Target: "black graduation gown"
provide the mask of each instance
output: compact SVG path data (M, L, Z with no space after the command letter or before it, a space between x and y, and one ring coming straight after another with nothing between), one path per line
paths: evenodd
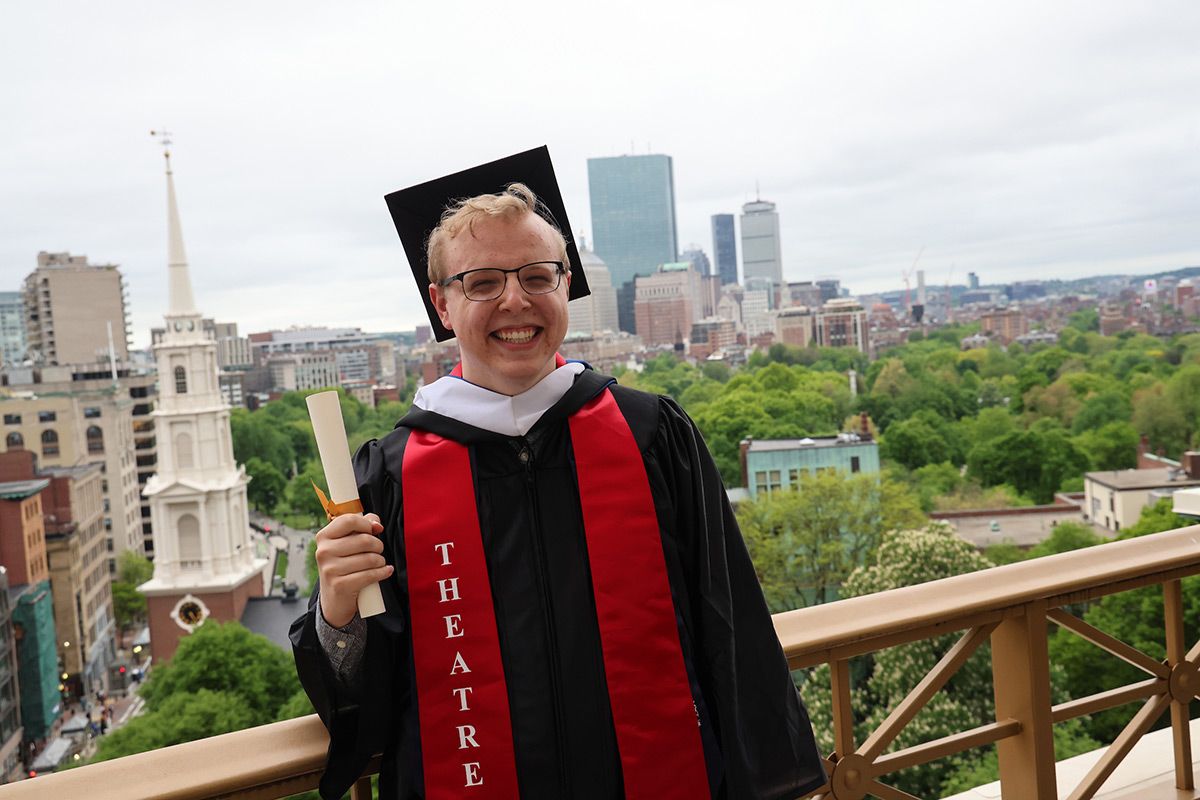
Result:
M385 556L397 571L381 585L387 613L369 619L364 668L365 699L360 703L340 693L315 632L316 590L307 611L290 630L300 679L332 737L321 796L339 798L374 754L382 752L381 798L404 800L424 797L408 613L400 481L403 450L411 429L424 429L468 445L509 698L521 798L618 800L623 797L620 764L607 691L567 418L608 385L642 452L658 518L684 653L697 701L710 777L716 775L715 798L798 798L826 780L807 716L794 685L716 466L693 423L672 400L624 388L588 369L523 438L500 435L414 407L389 435L361 446L354 460L362 505L384 521Z

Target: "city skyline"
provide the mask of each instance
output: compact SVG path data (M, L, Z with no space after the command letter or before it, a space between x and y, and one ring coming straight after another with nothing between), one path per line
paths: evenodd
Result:
M521 13L469 3L471 31L452 29L442 11L369 3L335 12L313 3L211 4L203 12L118 1L109 6L24 7L10 12L0 59L13 77L0 90L7 119L0 155L0 291L16 291L42 251L86 255L92 263L118 263L129 286L134 347L144 347L162 318L167 293L161 149L147 133L163 125L175 133L173 160L199 304L214 318L238 321L246 331L307 324L404 331L420 323L421 310L381 196L403 186L543 143L551 148L575 231L590 236L587 158L660 152L674 159L679 243L701 242L711 260L711 218L759 197L777 204L785 280L836 278L858 295L896 288L919 249L930 287L976 272L985 285L1046 277L1152 272L1200 265L1200 248L1192 233L1200 207L1197 111L1192 103L1200 57L1190 42L1200 11L1193 3L1161 3L1148 10L1116 3L1014 4L996 8L939 3L881 8L859 4L769 4L751 20L706 6L684 15L637 6L645 24L629 27L620 7L576 19L537 2ZM496 53L498 41L568 49L541 67L491 76L477 58L446 58L442 53ZM660 33L706 42L719 31L725 44L702 59L673 59L655 38ZM629 57L602 65L593 55L615 46ZM709 107L720 98L720 119L685 111Z

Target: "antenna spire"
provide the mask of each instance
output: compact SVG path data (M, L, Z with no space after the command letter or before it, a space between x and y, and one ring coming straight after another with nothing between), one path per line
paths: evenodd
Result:
M150 135L160 137L160 141L164 148L164 155L167 166L167 172L170 173L170 157L169 148L172 143L170 132L164 129L157 131L151 130Z

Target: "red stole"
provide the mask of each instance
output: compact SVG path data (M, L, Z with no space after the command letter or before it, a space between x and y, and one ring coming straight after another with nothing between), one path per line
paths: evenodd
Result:
M610 392L605 390L569 419L588 548L599 630L626 795L631 800L710 797L697 719L682 654L655 508L639 449ZM467 447L430 433L414 430L406 447L402 473L407 567L426 795L431 800L471 797L505 800L519 798L506 688Z

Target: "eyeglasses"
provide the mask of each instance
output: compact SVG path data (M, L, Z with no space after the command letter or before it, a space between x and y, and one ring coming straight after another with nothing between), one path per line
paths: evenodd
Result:
M441 286L445 287L457 280L461 282L465 296L469 300L480 302L493 300L503 295L508 274L515 273L520 285L525 292L532 295L539 295L551 293L559 287L565 268L563 262L555 261L544 261L531 263L512 269L487 268L464 271L441 281Z

